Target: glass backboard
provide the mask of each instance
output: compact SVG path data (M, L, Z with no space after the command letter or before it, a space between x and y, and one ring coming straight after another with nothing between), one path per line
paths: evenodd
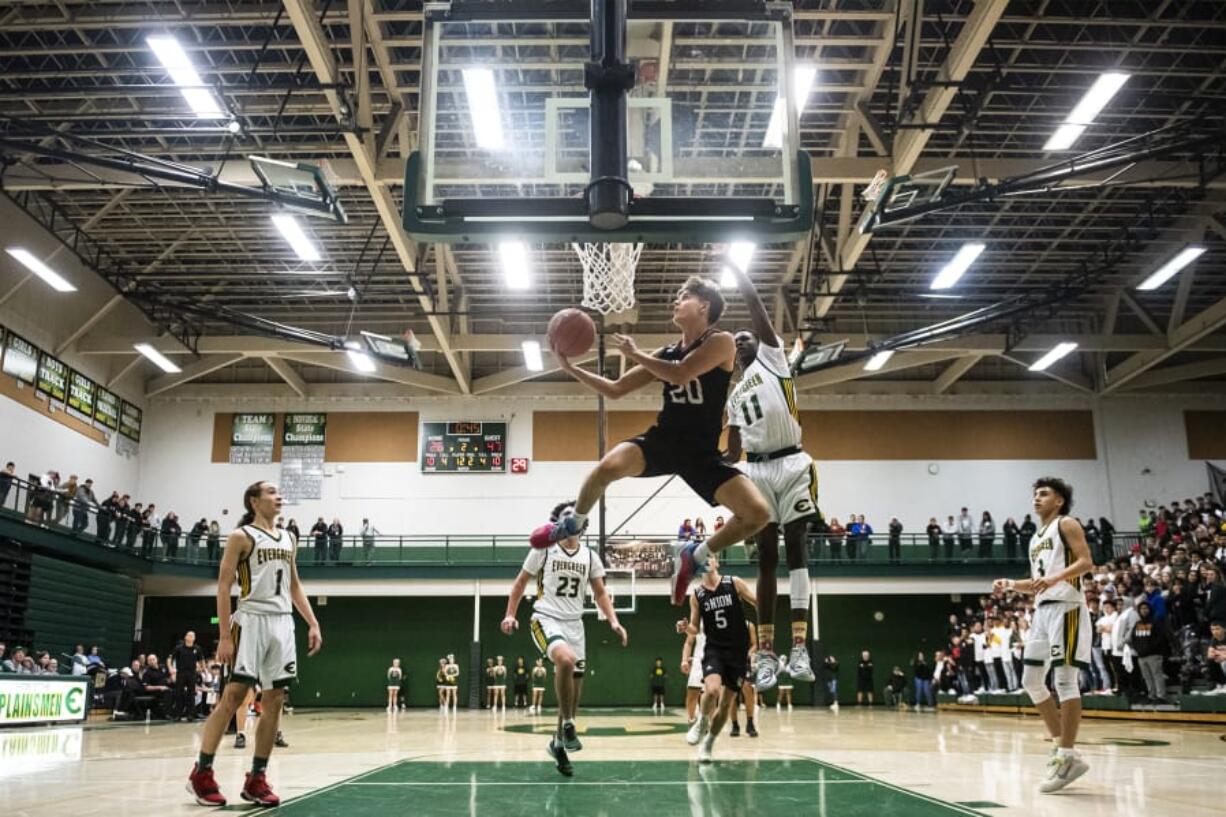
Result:
M804 233L812 222L808 159L798 152L795 102L808 92L814 74L795 71L789 4L700 4L701 11L683 12L684 4L654 4L642 18L633 2L628 22L626 55L637 80L628 100L626 146L628 177L634 193L630 222L617 238L588 230L582 196L591 176L589 91L584 84L584 63L590 59L590 3L521 4L499 3L502 19L472 3L427 5L419 147L407 170L405 227L412 235L429 240L464 240L454 231L479 235L524 231L561 240L733 240L739 228L751 239L773 229ZM707 224L711 237L687 234Z

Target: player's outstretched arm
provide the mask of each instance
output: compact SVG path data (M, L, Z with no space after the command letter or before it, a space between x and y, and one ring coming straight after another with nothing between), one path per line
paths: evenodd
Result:
M512 586L508 599L505 613L499 629L505 634L510 635L519 627L516 615L519 604L523 596L527 583L531 577L528 572L521 570Z
M733 576L733 583L739 597L744 601L757 608L756 594L749 584L739 577Z
M290 562L291 578L291 597L294 607L308 624L308 656L313 656L319 652L323 643L321 629L298 575L296 563L297 546L295 541Z
M720 259L731 271L739 292L745 301L751 318L752 328L760 343L767 346L776 348L780 345L778 337L766 310L765 306L746 272L727 255Z
M605 617L614 633L620 637L622 646L626 646L628 642L628 633L620 623L602 578L592 577L590 581L594 603Z
M236 579L238 563L247 552L249 540L243 532L235 529L227 538L219 567L216 603L219 631L219 638L217 652L219 662L232 665L234 656L234 645L230 635L231 629L231 589Z
M589 389L610 399L617 399L633 392L655 381L655 376L640 366L634 366L623 375L615 380L603 377L574 365L566 357L555 350L553 354L560 364L561 368Z
M613 339L620 352L636 364L636 368L641 366L658 379L674 385L684 385L719 366L731 363L735 356L735 345L732 335L726 332L716 332L692 350L680 361L663 360L639 349L630 337L618 334L613 335Z

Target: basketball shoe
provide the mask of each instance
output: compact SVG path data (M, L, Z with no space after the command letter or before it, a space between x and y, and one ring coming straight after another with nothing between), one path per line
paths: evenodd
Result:
M576 728L573 722L563 723L562 730L562 739L563 745L567 752L576 752L582 750L583 746L578 737Z
M544 524L535 529L530 536L530 543L533 548L544 549L555 543L581 534L587 528L587 519L570 514L561 517L557 522Z
M681 606L687 595L690 583L694 577L702 572L701 567L692 556L698 544L691 542L681 547L673 558L673 572L671 590L671 599L674 606Z
M815 675L812 669L810 657L803 644L795 644L790 651L788 659L788 673L793 679L805 682L815 682Z
M773 651L759 650L756 659L756 669L754 681L754 687L760 693L776 688L780 666L779 660Z
M709 730L709 724L705 716L700 715L695 721L688 731L686 739L689 745L698 745L701 740L706 736Z
M557 770L563 775L569 777L573 776L573 767L570 761L565 748L561 741L555 737L551 739L547 747L548 752L555 760Z
M262 806L274 807L280 805L280 799L269 786L264 772L248 772L241 795L243 800Z
M713 747L715 736L707 733L702 740L699 749L699 763L713 763Z
M215 779L212 767L201 770L194 764L188 780L187 788L188 792L193 795L197 804L203 806L225 806L227 801L220 791Z
M1046 779L1038 786L1041 793L1053 793L1062 789L1086 773L1090 767L1076 752L1070 752L1062 756L1058 751L1054 751L1048 761Z

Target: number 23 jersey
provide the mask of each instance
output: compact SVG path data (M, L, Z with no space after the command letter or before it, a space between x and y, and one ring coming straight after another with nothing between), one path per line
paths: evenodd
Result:
M260 614L289 614L292 610L290 591L292 566L296 544L292 535L284 530L278 531L276 536L254 525L246 525L238 529L249 539L251 546L249 553L238 562L237 575L240 592L236 611Z
M533 611L560 620L578 620L582 618L586 585L593 578L604 578L605 568L596 554L580 542L574 551L566 551L559 542L545 549L533 549L523 563L523 571L535 577L538 583Z

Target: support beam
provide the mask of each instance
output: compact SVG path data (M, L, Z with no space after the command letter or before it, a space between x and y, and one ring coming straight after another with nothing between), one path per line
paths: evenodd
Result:
M518 383L547 375L561 370L549 352L543 351L543 357L547 355L550 362L546 363L544 370L539 372L529 371L526 367L522 366L504 370L494 374L479 378L473 382L473 394L486 394ZM575 365L582 365L596 360L597 355L590 353L575 361Z
M264 362L300 397L306 397L310 387L287 361L274 356L262 356Z
M855 109L860 120L862 131L868 138L878 156L887 157L891 154L887 146L888 138L880 123L870 110L865 100L861 100L856 103Z
M1103 391L1110 392L1125 384L1163 360L1187 348L1200 339L1226 325L1226 298L1222 298L1210 307L1185 322L1167 336L1168 344L1167 349L1156 352L1138 352L1108 371L1106 384Z
M1120 290L1120 299L1141 321L1146 328L1155 335L1163 336L1166 334L1151 313L1142 305L1126 290Z
M240 354L214 355L205 356L193 363L183 367L181 372L162 375L151 380L146 385L145 394L146 398L168 391L176 387L242 360L244 356Z
M932 394L943 394L964 375L982 360L983 355L969 355L956 360L945 369L932 383Z
M880 370L874 372L866 371L864 367L866 361L862 360L846 365L833 367L799 377L795 379L796 389L803 391L825 387L855 380L927 365L961 357L962 353L956 351L943 350L939 351L909 351L899 352L892 356Z
M1009 0L980 0L971 11L936 76L939 81L956 84L965 79L997 22L1004 12ZM837 272L827 280L828 293L818 297L815 304L817 317L822 318L828 313L871 238L871 234L863 234L856 231L840 249L840 263ZM894 143L892 173L896 175L911 173L933 131L926 128L904 130ZM957 92L956 85L940 85L929 90L920 106L912 124L935 124L940 122Z
M300 363L328 368L344 372L406 385L419 387L424 390L450 395L457 395L461 394L458 384L450 378L384 363L374 359L376 370L369 374L358 372L353 366L345 352L324 352L298 352L281 354L280 357Z
M117 306L124 302L124 297L116 293L102 305L63 341L57 345L54 354L58 356L64 353L75 342L88 332Z
M379 181L372 147L355 133L344 131L343 136L365 186L373 200L380 219L406 272L416 273L416 248L402 229L399 208L389 189ZM331 85L342 80L332 48L317 17L317 8L311 0L286 0L285 7L304 51L317 78L323 83ZM456 379L460 392L470 393L470 378L457 353L451 349L448 331L438 316L422 280L415 275L408 278L407 282L423 311L428 314L427 320L443 354ZM339 95L329 88L323 93L337 119L342 119Z
M1167 334L1172 333L1181 325L1184 319L1188 302L1195 277L1196 263L1193 264L1183 270L1180 274L1172 309L1167 322Z
M1192 363L1151 370L1134 378L1127 386L1126 391L1130 391L1169 385L1169 384L1226 374L1226 356Z
M1057 369L1049 368L1040 373L1047 377L1088 394L1095 394L1094 384L1087 379L1075 374L1061 371ZM1021 359L1005 353L1002 358L1028 370L1032 362Z

